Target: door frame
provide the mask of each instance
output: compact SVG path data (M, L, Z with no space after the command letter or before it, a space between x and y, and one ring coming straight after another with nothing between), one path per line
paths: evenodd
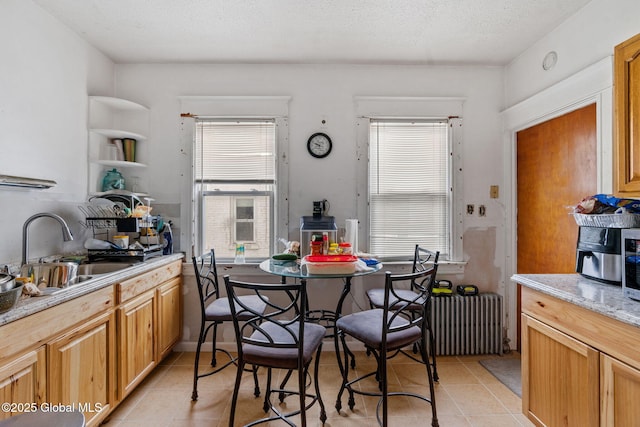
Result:
M503 282L504 286L504 323L511 348L517 341L517 317L517 286L510 278L517 272L517 156L516 150L517 132L560 116L590 104L596 103L597 175L597 193L612 193L613 186L613 56L608 56L571 76L502 111L504 175L505 215L505 258Z

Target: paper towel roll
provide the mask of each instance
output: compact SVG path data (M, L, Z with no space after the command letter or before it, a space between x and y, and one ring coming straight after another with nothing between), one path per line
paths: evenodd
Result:
M351 243L353 253L356 254L358 253L358 219L346 219L345 230L345 241Z

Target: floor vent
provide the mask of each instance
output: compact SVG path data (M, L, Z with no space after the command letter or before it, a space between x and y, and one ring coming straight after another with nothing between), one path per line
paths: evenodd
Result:
M438 297L432 298L432 322L436 343L436 355L443 355L503 354L502 325L502 296L494 293L482 293L475 296L465 296L455 295L448 297Z

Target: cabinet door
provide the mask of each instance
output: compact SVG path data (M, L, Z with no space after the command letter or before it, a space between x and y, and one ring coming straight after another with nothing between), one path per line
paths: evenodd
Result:
M182 326L181 282L181 278L176 278L158 287L157 291L158 311L158 359L160 360L166 356L172 349L174 344L180 339Z
M522 318L522 403L523 413L536 425L553 427L558 426L590 426L595 427L599 425L599 351L524 314Z
M113 399L114 381L113 374L114 346L115 342L114 317L113 313L108 313L65 334L49 344L49 372L48 379L50 403L55 404L72 405L83 412L88 426L97 425L104 419L110 410Z
M640 34L639 34L615 47L614 56L614 100L615 104L614 119L616 166L614 177L617 192L627 193L624 195L640 195Z
M632 427L637 426L640 418L640 371L607 355L601 354L602 390L602 426L613 427Z
M29 404L33 403L40 404L46 401L46 389L45 385L46 365L46 354L43 346L39 350L31 351L12 360L0 367L0 399L1 403ZM0 420L24 411L19 405L9 411L0 411ZM33 410L30 406L27 410Z
M155 317L154 298L155 290L151 290L121 306L118 310L119 332L119 375L118 398L122 399L135 388L154 367L157 363L155 348L155 338L154 333Z

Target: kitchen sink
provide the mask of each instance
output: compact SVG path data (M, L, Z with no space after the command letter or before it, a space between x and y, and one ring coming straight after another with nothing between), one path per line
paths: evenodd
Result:
M78 266L78 276L87 275L98 275L112 273L122 270L129 267L133 266L135 264L129 263L106 262L102 263L96 263L82 264Z

